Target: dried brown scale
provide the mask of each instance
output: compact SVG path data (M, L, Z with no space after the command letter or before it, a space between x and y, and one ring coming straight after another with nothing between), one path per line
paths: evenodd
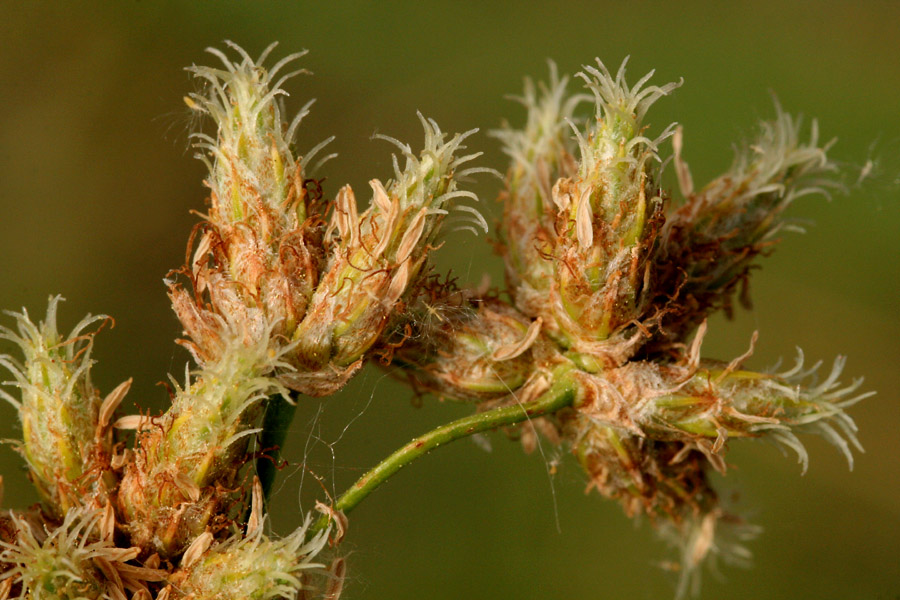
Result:
M654 282L654 291L657 295L656 303L664 307L665 315L659 324L660 338L654 346L680 340L696 328L705 316L718 309L722 309L730 314L733 295L740 285L746 290L749 273L755 267L749 262L763 252L764 245L758 244L727 251L723 246L728 237L710 241L686 243L684 227L676 224L668 228L665 252L658 258L655 270L658 279ZM735 264L728 279L716 281L713 286L712 276L703 272L723 263ZM745 307L750 304L745 292L741 297L741 302ZM684 270L683 265L694 265L691 274Z
M681 444L651 440L608 428L585 427L576 423L582 416L576 416L565 424L565 428L575 428L566 433L574 438L573 450L590 478L589 489L595 489L605 496L619 501L628 516L646 515L652 519L665 518L679 523L688 515L711 512L718 504L718 497L709 485L706 475L707 460L702 453L696 451L684 453Z
M229 521L222 515L222 508L230 504L229 499L237 472L218 475L215 485L190 488L191 484L179 482L180 472L177 465L171 465L166 458L153 457L164 436L154 432L141 437L133 459L126 467L118 497L118 513L122 528L133 544L143 549L147 554L158 553L167 558L179 555L195 537L208 529L222 530Z
M268 214L266 205L260 205L257 215L269 217L264 221L269 224L260 232L253 221L219 224L212 220L206 223L190 267L184 267L180 272L188 275L194 295L190 296L174 282L170 286L170 298L189 338L183 342L201 362L214 360L221 351L220 332L223 322L257 323L255 336L270 323L275 323L270 334L289 341L295 327L303 318L324 263L321 245L322 231L319 219L314 212L320 201L316 195L307 192L307 188L318 189L318 184L311 180L302 180L299 171L293 180L301 180L301 193L296 193L297 184L292 184L286 195L287 212L291 212L293 204L304 203L304 213L313 215L288 230L282 230ZM213 206L219 205L213 192Z
M11 515L11 511L4 511L5 514L0 514L0 541L4 544L15 544L18 534L18 529ZM0 582L0 598L3 598L4 590L3 585L7 586L5 590L6 597L15 597L21 594L21 582L14 583L10 580L4 580ZM15 565L0 560L0 575L9 572Z

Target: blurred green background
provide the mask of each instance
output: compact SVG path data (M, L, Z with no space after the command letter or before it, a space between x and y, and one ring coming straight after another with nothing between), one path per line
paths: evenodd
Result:
M727 359L744 351L754 328L762 334L751 366L763 369L802 346L812 361L848 354L846 379L862 376L877 395L851 410L866 450L851 473L838 451L818 439L807 439L811 468L802 479L796 460L763 443L733 443L729 459L735 467L719 485L766 533L751 546L756 558L753 570L723 569L723 577L705 576L703 598L888 599L900 598L900 404L900 318L900 112L900 3L786 2L776 0L747 3L571 2L528 7L518 2L214 2L3 3L0 37L0 306L43 314L48 294L63 293L62 325L70 328L86 311L111 314L118 325L97 339L95 381L104 393L129 376L136 377L129 399L161 409L166 372L182 373L188 355L171 342L181 332L168 307L161 278L184 261L185 242L206 195L203 168L187 146L192 117L181 98L195 87L183 66L216 62L202 50L232 38L255 55L272 40L282 41L276 56L309 47L302 64L316 73L288 84L294 109L311 97L319 98L299 137L300 151L333 134L338 157L326 168L328 194L347 181L366 199L368 178L390 176L390 146L369 138L378 131L418 145L422 134L414 111L434 117L446 131L482 128L469 146L486 152L481 164L505 168L497 142L483 134L505 118L521 123L522 110L502 96L520 91L523 75L544 77L548 57L570 74L599 55L612 69L630 53L630 81L656 67L658 84L684 76L684 87L658 103L648 119L657 133L673 119L685 125L685 154L700 184L729 166L732 142L752 133L757 119L772 116L771 90L789 110L819 117L824 138L839 137L832 154L845 163L850 184L870 160L873 178L833 199L803 198L790 214L813 222L805 236L790 234L753 280L755 311L712 322L705 353ZM674 579L655 566L669 555L646 524L636 528L616 505L584 490L578 466L548 446L531 457L497 434L490 454L467 440L438 451L398 475L355 511L344 549L350 553L346 598L671 598ZM414 435L470 410L429 399L416 409L409 392L375 369L365 371L339 397L304 403L296 421L273 520L276 530L287 532L322 491L313 474L330 490L342 489L379 459ZM436 259L473 283L487 270L499 284L501 268L485 242L462 233L450 237ZM23 506L37 500L12 449L0 448L7 506ZM496 217L498 182L480 182L484 211ZM2 406L1 438L20 432L12 407ZM549 478L547 464L559 458L559 471Z

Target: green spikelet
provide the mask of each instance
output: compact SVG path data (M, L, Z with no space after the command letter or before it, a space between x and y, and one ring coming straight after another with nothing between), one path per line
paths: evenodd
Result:
M46 318L38 324L33 324L26 311L10 314L17 320L17 331L0 326L0 337L13 341L21 348L24 358L22 362L10 356L0 356L0 363L15 376L12 384L19 388L20 400L0 389L0 394L18 409L23 435L21 450L28 464L31 478L51 512L60 516L71 508L87 503L102 506L105 501L107 483L111 483L107 473L111 443L105 429L109 417L127 389L127 382L109 400L101 427L101 409L104 405L103 400L91 381L93 332L86 331L92 324L106 320L104 315L84 317L67 336L60 333L57 326L57 310L61 297L50 297Z

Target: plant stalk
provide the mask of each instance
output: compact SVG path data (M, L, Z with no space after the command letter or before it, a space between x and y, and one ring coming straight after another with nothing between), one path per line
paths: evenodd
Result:
M256 459L256 471L262 487L264 499L268 501L278 470L278 464L281 458L281 452L294 417L299 399L299 394L292 393L293 404L280 395L272 396L268 401L262 426L263 430L260 437L260 447L267 455Z
M333 508L337 512L348 513L374 490L403 467L436 448L452 441L503 426L510 425L553 413L572 404L575 398L575 385L567 376L557 377L553 386L536 400L527 403L501 407L465 417L439 427L414 439L383 460L363 476L339 497ZM317 521L310 533L314 534L324 529L329 525L331 518L327 513Z

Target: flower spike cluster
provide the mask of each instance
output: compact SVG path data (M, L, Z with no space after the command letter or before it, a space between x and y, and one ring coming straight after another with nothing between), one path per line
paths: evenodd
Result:
M303 51L269 64L274 43L256 59L229 41L229 51L208 50L222 64L188 68L205 86L184 101L210 119L216 131L191 136L208 172L209 208L190 236L186 263L165 281L195 367L187 366L183 384L171 378L171 404L163 414L114 415L132 380L102 396L91 380L93 338L109 317L86 317L66 336L57 327L58 297L51 297L45 319L35 324L26 311L10 313L16 328L0 327L0 337L19 347L21 358L0 354L0 365L12 375L0 394L18 413L23 435L16 442L42 503L0 513L0 598L119 600L338 599L342 590L346 562L334 550L346 533L346 513L407 463L452 440L500 428L519 436L527 452L535 447L538 433L572 453L593 490L620 503L628 516L645 516L678 551L679 596L696 589L700 567L713 562L748 563L747 543L759 529L729 512L710 482L710 471L727 472L725 454L732 440L764 437L796 452L804 472L809 460L799 435L818 434L834 444L853 466L853 449L862 450L848 408L870 394L858 392L863 380L841 385L842 357L821 383L799 355L796 366L778 374L747 369L752 350L728 362L702 356L707 317L719 308L729 312L756 259L774 244L787 206L803 196L840 187L814 121L809 134L776 104L776 119L762 124L757 139L739 149L731 170L697 190L683 155L683 131L674 124L651 133L648 111L682 82L653 85L651 73L629 85L624 62L613 75L600 60L577 75L586 89L575 94L551 62L549 83L525 82L525 126L495 131L511 160L505 181L498 248L505 262L507 292L464 289L432 272L428 260L445 228L487 232L487 221L469 202L479 199L466 185L471 174L498 172L470 164L482 154L465 149L476 129L452 136L419 113L425 139L421 149L383 135L397 150L390 179L370 179L371 199L361 210L350 186L340 187L331 200L314 174L333 154L321 156L332 137L300 154L294 140L312 101L288 119L283 98ZM303 517L294 532L280 539L266 530L265 504L292 415L306 396L326 396L339 390L373 356L419 392L475 404L475 414L447 423L403 446L360 478L346 493ZM659 183L668 139L683 201L676 205Z
M536 86L529 81L520 100L528 111L523 129L505 128L497 133L511 159L504 192L500 250L506 264L510 302L474 292L443 289L412 304L422 314L447 315L439 319L421 318L393 357L415 389L463 401L478 402L481 410L533 401L564 379L576 390L571 406L534 422L550 441L570 447L590 479L590 488L619 501L630 516L647 515L664 537L681 547L682 595L702 564L720 557L727 562L745 562L749 552L740 545L758 530L723 508L705 473L710 469L726 471L724 454L731 439L767 437L795 451L806 470L807 455L797 435L815 432L835 444L852 464L851 446L860 450L854 423L844 410L869 394L857 394L861 379L845 386L837 382L844 362L841 358L823 384L815 384L816 369L795 368L782 374L750 371L743 366L752 351L727 363L700 356L707 316L717 308L729 309L731 297L757 257L784 226L784 208L801 196L840 187L814 122L807 141L802 141L801 122L776 107L776 120L762 124L759 137L739 152L731 170L695 193L689 169L681 156L683 132L673 124L652 135L645 121L650 107L681 84L650 85L651 73L629 86L623 63L614 76L600 61L579 74L594 104L594 113L582 121L575 116L586 95L566 92L567 78L558 76L552 65L550 83ZM676 207L660 184L662 143L673 137L676 169L685 202ZM527 447L533 447L533 427L522 434Z
M435 122L419 115L424 131L424 149L417 155L409 145L381 135L398 147L406 164L402 170L394 157L394 179L386 185L374 178L370 183L373 193L369 208L360 215L353 190L347 185L338 192L328 221L318 182L308 177L307 166L328 140L297 159L290 148L293 136L310 103L288 124L278 101L285 93L280 86L302 69L275 76L304 53L291 54L267 70L262 64L272 47L256 62L240 50L241 62L234 62L217 50L212 51L225 64L225 70L194 66L189 70L208 83L207 94L191 94L190 105L210 116L217 126L216 137L196 133L198 149L210 172L211 204L206 222L200 226L191 264L181 271L190 279L192 292L172 280L169 296L189 338L185 343L201 364L221 355L223 330L241 327L250 342L264 336L272 348L290 348L285 358L292 369L281 370L283 384L306 395L319 396L335 393L360 367L364 358L394 314L398 302L414 285L446 214L455 209L486 230L484 219L474 208L458 204L460 198L478 199L472 192L459 188L459 179L487 169L462 166L482 153L459 156L464 140L477 130L447 138Z

